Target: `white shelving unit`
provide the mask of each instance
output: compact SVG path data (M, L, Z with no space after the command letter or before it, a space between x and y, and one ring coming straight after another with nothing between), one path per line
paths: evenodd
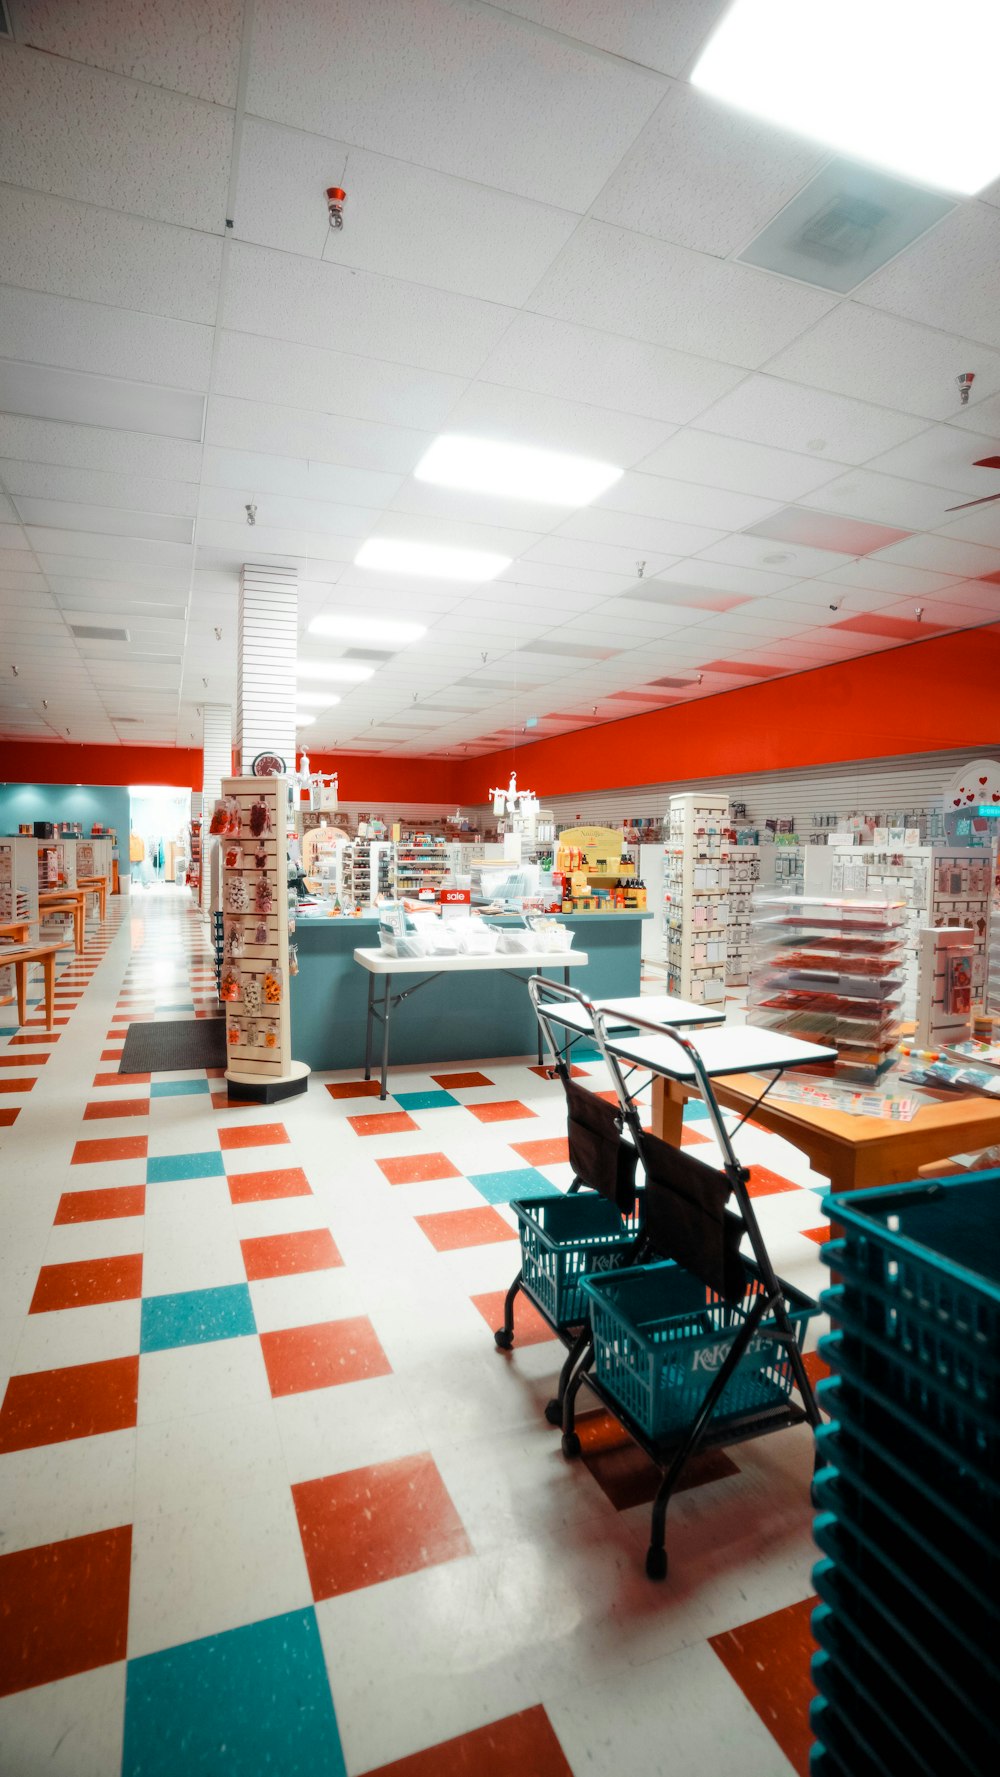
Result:
M241 810L241 833L222 837L223 983L229 967L237 971L243 987L239 998L225 1001L228 1066L226 1073L230 1098L272 1102L306 1091L309 1068L291 1058L288 937L287 834L288 785L285 777L223 779L222 796L235 798ZM263 832L254 834L254 806L266 809Z
M405 896L416 897L422 888L430 888L437 892L450 870L454 868L460 848L447 840L435 838L424 842L396 842L393 852L393 892L398 898Z
M37 940L39 912L38 902L37 843L34 839L9 837L0 839L0 921L28 921L30 925L29 938ZM0 1004L10 1003L14 997L15 983L12 969L0 961Z
M932 846L860 847L831 839L832 867L829 892L836 895L854 892L876 898L882 897L903 902L903 979L901 1013L904 1019L916 1018L919 962L919 933L929 922L931 881L934 853Z
M729 879L726 976L727 985L743 985L749 980L752 929L751 918L753 897L758 887L760 874L760 845L735 845L730 842L728 850L729 862Z
M730 871L728 843L723 842L728 806L727 799L705 793L686 793L670 797L667 838L664 856L664 919L669 993L697 1003L713 1003L725 1000Z
M995 861L993 849L942 845L933 847L930 879L929 924L934 927L970 927L972 934L973 971L972 1002L980 1005L986 997L989 968L991 906L994 889Z

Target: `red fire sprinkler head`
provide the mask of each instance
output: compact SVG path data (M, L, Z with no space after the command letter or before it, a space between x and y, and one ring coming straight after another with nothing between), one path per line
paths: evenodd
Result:
M343 212L346 199L346 191L339 187L327 188L326 193L330 226L333 229L339 230L343 228Z

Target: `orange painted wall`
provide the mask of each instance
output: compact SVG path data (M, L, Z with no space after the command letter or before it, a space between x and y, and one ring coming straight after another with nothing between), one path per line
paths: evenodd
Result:
M202 782L202 753L195 748L86 746L55 742L31 744L7 741L0 752L0 765L7 783L73 783L122 786L151 784L200 790ZM352 802L371 801L375 810L380 801L453 802L457 794L457 761L327 756L313 752L309 758L316 769L338 769L341 800Z
M1000 622L725 693L681 706L650 712L476 758L459 767L459 800L466 805L483 803L491 786L506 781L512 768L541 798L597 790L929 752L1000 740Z

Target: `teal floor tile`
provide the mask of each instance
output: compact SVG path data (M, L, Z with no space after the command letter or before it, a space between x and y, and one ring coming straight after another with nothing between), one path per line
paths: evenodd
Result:
M489 1204L505 1204L514 1199L563 1194L542 1173L532 1167L523 1167L480 1175L467 1175L470 1182Z
M436 1089L430 1089L407 1093L392 1092L392 1097L401 1108L407 1111L415 1111L460 1106L460 1101L447 1091Z
M707 1106L702 1100L689 1100L685 1106L683 1115L685 1123L703 1120L709 1118L709 1111Z
M147 1158L147 1183L167 1182L204 1177L225 1176L225 1170L221 1150Z
M122 1777L245 1777L345 1777L346 1770L315 1612L309 1607L132 1660L127 1667Z
M257 1332L248 1283L143 1298L142 1302L140 1352L150 1352L250 1335Z
M209 1094L210 1088L207 1079L199 1079L189 1080L184 1079L155 1082L151 1085L151 1097L173 1097Z

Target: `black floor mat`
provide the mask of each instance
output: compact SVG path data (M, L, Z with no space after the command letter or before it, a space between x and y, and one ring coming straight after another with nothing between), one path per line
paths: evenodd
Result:
M125 1074L188 1070L226 1066L225 1018L186 1019L157 1022L132 1022L128 1027L119 1072Z

